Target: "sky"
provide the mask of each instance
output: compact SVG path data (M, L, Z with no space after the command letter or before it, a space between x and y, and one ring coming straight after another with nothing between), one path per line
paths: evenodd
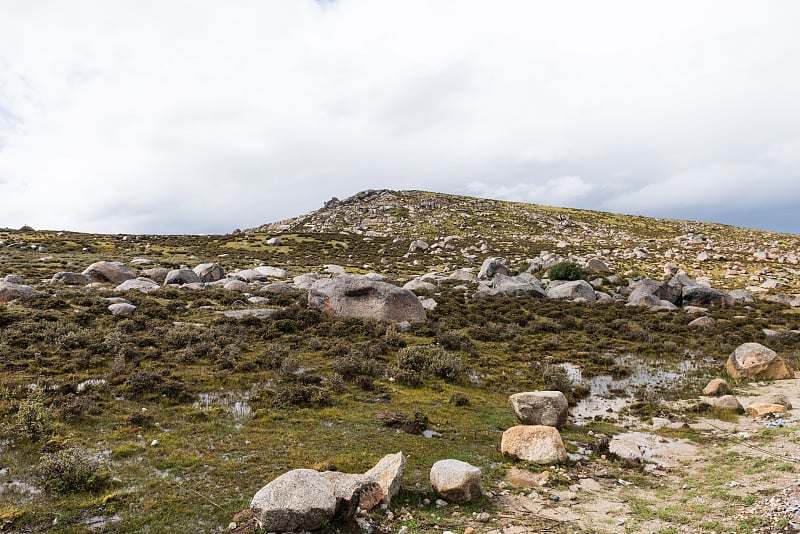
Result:
M299 215L321 207L331 197L344 198L364 189L418 189L560 206L717 222L800 234L800 3L793 0L747 1L686 1L392 0L155 0L0 2L0 226L110 233L223 233Z

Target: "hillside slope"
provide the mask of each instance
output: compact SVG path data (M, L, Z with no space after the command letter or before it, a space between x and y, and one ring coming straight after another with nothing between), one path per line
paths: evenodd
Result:
M662 277L666 263L673 263L694 278L707 278L715 287L746 288L755 293L795 293L800 290L800 236L705 222L675 220L537 205L417 191L367 190L344 200L332 199L319 210L287 220L264 225L246 232L276 235L341 235L344 242L361 242L361 247L381 252L379 262L417 273L425 268L447 270L480 263L486 256L501 255L522 267L532 259L550 254L581 260L597 257L613 266L618 273ZM432 246L423 254L405 254L409 242L421 238ZM376 260L362 254L351 258L350 267L360 267L358 260ZM405 246L406 250L399 250L397 239ZM376 242L382 246L369 247Z

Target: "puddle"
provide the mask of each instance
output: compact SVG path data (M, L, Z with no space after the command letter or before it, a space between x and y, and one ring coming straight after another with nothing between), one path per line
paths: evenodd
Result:
M663 365L658 367L638 359L632 355L624 355L615 359L615 365L624 366L631 371L628 376L617 378L610 375L599 375L584 379L580 368L572 363L560 364L574 385L581 384L589 388L589 396L579 401L571 412L577 424L584 424L597 416L619 420L619 413L632 402L637 391L643 388L653 392L666 394L672 390L685 389L694 382L700 383L711 374L720 365L711 358L699 358L695 355L687 353L687 358L669 367Z
M5 496L6 493L10 493L21 496L32 496L41 493L42 490L30 484L17 480L11 481L0 484L0 496Z
M88 518L81 522L85 525L91 530L98 530L105 529L109 524L119 522L122 518L117 514L108 517L100 516L95 516Z

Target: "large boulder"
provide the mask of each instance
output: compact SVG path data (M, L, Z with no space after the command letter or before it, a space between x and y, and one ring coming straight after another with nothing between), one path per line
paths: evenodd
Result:
M214 282L223 279L225 276L225 272L223 267L217 263L203 263L194 267L193 270L200 282L208 283L209 282Z
M518 419L524 425L543 425L561 428L566 424L568 412L568 402L562 391L535 391L518 393L509 396L509 400Z
M751 379L789 379L794 378L794 374L783 359L774 351L758 343L744 343L735 349L728 358L726 365L726 371L734 380Z
M541 286L536 278L532 276L507 276L499 273L494 275L490 281L481 283L473 297L476 298L486 296L518 296L529 295L539 298L543 298L547 296L546 292Z
M420 279L414 279L404 284L403 288L413 292L432 292L437 290L437 286L430 282Z
M507 276L511 276L512 274L510 269L506 265L506 258L490 257L483 262L478 275L478 280L490 280L497 274L501 274Z
M100 261L92 264L83 271L83 274L89 276L93 282L120 284L126 280L136 278L136 274L121 262Z
M56 272L52 278L52 282L61 283L67 285L86 285L92 282L89 276L81 273L67 272Z
M166 268L162 267L156 267L147 269L141 271L140 276L153 280L157 282L162 283L171 269Z
M196 273L192 270L187 268L188 269L178 269L172 270L165 276L164 285L180 285L196 283L200 282L200 279Z
M548 465L566 461L567 457L566 450L558 430L554 427L539 425L518 425L510 428L503 433L501 444L501 452L515 457L521 460L534 462L543 465Z
M385 282L373 281L363 277L354 275L344 275L334 278L317 280L308 290L308 304L337 317L356 317L380 320L422 322L426 321L426 313L418 298L410 291Z
M723 395L711 401L711 405L716 409L722 411L726 411L738 414L742 414L745 410L739 401L735 396L729 394L727 395Z
M430 472L430 483L438 496L448 501L459 503L465 503L473 500L481 496L482 492L481 486L482 476L480 469L465 462L453 459L447 459L434 462Z
M727 293L723 291L711 288L700 286L687 286L682 288L682 302L684 306L713 307L721 308L726 307L731 307L734 303L734 299Z
M372 468L365 473L366 476L375 479L382 488L384 495L384 503L389 504L392 498L401 490L402 480L406 464L406 457L400 452L397 453L386 455Z
M0 282L0 302L8 302L17 299L23 299L31 297L35 292L34 288L30 286L8 282Z
M648 306L659 305L661 300L666 300L674 304L679 304L681 295L681 291L680 287L672 286L647 278L643 278L635 283L631 292L628 296L628 303L633 305L644 306Z
M292 532L319 529L334 517L337 501L334 485L319 472L308 469L298 469L287 472L278 477L259 490L252 499L250 507L261 528L266 532Z
M589 283L584 280L576 280L558 284L548 288L547 293L548 297L554 299L561 299L574 300L579 299L594 303L597 299L594 288Z

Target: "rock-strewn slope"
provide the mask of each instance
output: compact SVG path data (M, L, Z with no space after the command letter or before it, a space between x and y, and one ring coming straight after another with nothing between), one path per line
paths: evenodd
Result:
M544 267L558 259L598 259L614 268L617 273L640 273L653 277L683 269L694 278L707 278L715 288L748 288L752 293L785 294L790 301L800 289L800 236L702 222L671 220L519 203L416 191L368 190L343 200L333 199L319 210L288 220L261 226L247 231L274 234L338 234L361 237L367 241L385 239L402 240L410 264L428 266L479 262L491 255L503 255L512 263L534 260ZM408 246L421 240L426 246ZM384 262L395 262L396 258L384 258Z

